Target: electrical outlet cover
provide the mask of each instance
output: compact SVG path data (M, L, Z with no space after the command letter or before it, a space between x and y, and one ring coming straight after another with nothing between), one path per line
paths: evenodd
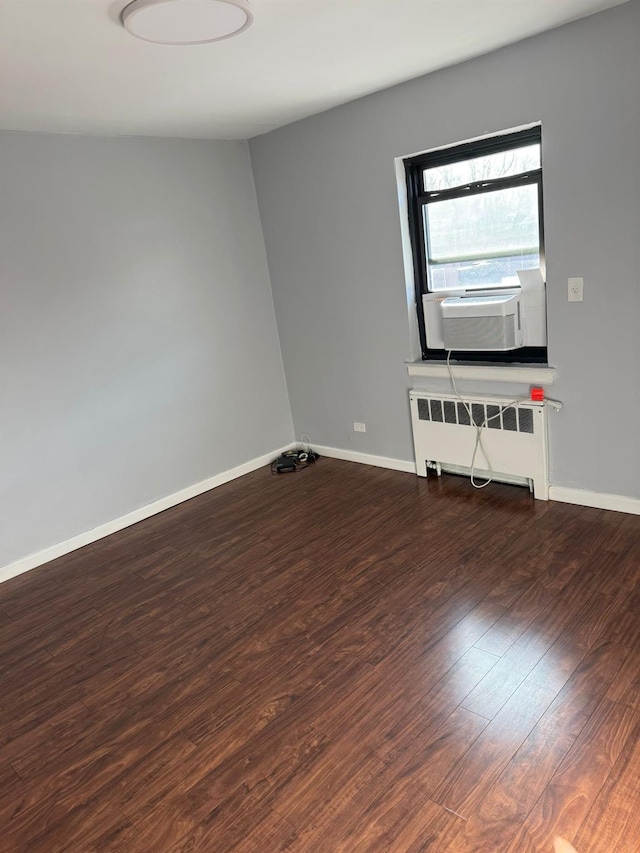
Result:
M580 302L583 301L583 290L584 282L582 277L572 277L568 279L568 301Z

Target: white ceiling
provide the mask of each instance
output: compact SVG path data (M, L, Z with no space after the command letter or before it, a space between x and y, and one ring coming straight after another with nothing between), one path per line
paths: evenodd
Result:
M153 45L130 36L118 20L126 0L0 0L0 127L5 129L113 135L138 135L212 138L249 138L352 99L463 60L620 3L626 0L253 0L254 25L238 37L214 44L185 47Z

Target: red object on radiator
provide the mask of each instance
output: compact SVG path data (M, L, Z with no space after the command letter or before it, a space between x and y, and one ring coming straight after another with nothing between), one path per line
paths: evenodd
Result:
M530 399L533 401L544 401L544 389L539 387L532 387L530 390Z

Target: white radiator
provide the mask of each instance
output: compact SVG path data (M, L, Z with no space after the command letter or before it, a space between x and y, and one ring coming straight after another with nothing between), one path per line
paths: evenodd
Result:
M411 412L417 473L425 478L430 468L466 474L470 474L477 432L474 424L487 424L482 431L482 444L491 463L493 479L511 483L528 484L537 499L548 500L548 459L547 410L544 404L522 399L517 407L508 407L514 400L503 397L487 397L464 396L465 405L454 395L442 394L415 389L410 392ZM489 475L489 466L481 448L476 453L474 473L481 480Z

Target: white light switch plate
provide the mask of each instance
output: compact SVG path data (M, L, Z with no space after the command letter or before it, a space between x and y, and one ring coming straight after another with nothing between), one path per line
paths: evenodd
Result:
M568 302L583 302L583 292L584 282L582 277L570 277L568 280Z

